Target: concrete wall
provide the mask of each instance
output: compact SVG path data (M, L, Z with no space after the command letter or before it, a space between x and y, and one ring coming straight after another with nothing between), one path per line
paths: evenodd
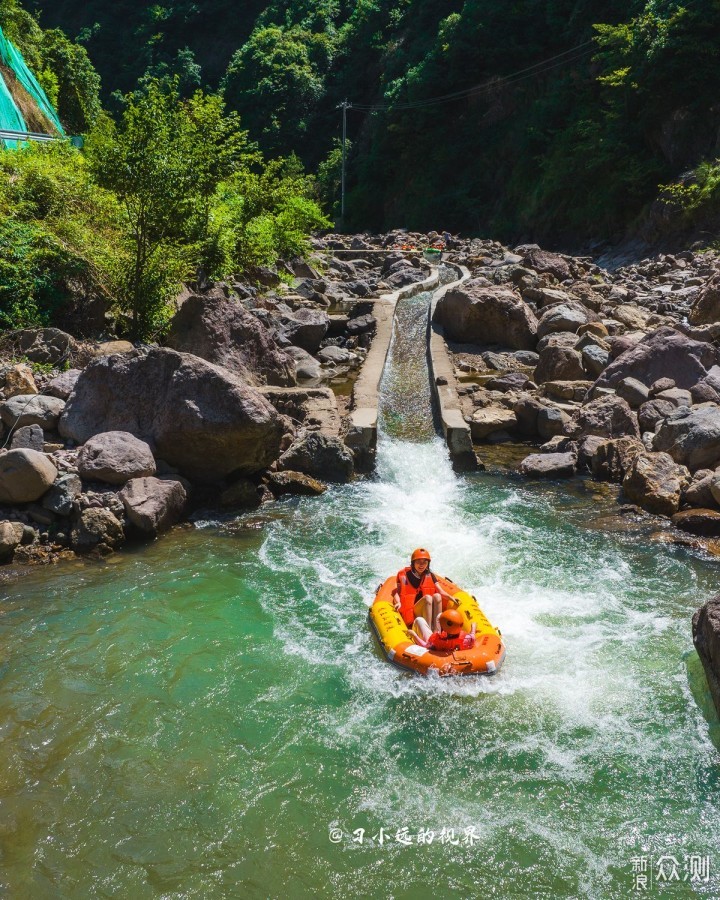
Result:
M377 441L377 422L380 384L393 332L394 314L398 300L432 289L439 283L438 269L434 266L430 276L422 281L381 296L374 304L373 313L377 322L377 329L367 356L353 389L349 431L344 440L354 453L356 468L360 471L370 471L374 464Z
M453 463L456 468L465 470L477 468L478 462L472 444L470 429L463 416L458 395L458 388L451 356L447 348L442 327L432 321L437 302L444 294L460 285L471 276L467 267L453 264L459 275L457 280L445 285L434 294L429 313L428 326L428 362L431 385L437 407L441 425Z

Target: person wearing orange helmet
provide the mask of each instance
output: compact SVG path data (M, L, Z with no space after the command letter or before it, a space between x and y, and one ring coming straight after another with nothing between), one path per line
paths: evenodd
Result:
M440 585L437 578L430 569L431 556L425 548L419 548L412 552L411 564L398 572L396 587L392 590L394 608L399 611L406 625L411 628L417 616L423 617L427 623L432 623L435 630L439 629L438 618L442 610L443 599L453 603L453 598Z
M431 649L445 651L453 651L473 648L475 641L475 623L472 624L470 632L463 631L464 617L458 609L448 609L440 614L439 620L440 631L431 633L428 624L420 617L416 620L422 633L422 637L415 635L416 642L422 646Z

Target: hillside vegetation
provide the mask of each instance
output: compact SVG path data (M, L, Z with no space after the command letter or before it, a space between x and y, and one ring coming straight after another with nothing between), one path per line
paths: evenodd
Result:
M102 0L33 0L44 25L60 26L83 42L102 76L105 96L131 89L142 75L177 74L186 93L201 85L223 89L229 108L238 112L251 137L270 155L296 152L309 167L318 168L327 192L336 190L341 101L391 107L375 112L350 110L348 126L353 145L349 170L348 227L442 227L568 241L620 235L656 196L661 185L690 182L697 166L714 167L720 121L718 47L720 5L711 0L686 4L664 0L607 0L449 0L441 4L425 0L277 0L236 5L225 0L148 4ZM482 89L447 102L401 109L476 86ZM698 216L697 199L675 189L672 199Z

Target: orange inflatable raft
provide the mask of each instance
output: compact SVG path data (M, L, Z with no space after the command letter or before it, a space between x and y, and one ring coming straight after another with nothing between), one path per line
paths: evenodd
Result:
M438 576L438 582L453 598L456 608L464 617L463 629L469 632L473 623L476 627L475 645L469 649L446 651L421 647L414 639L413 634L392 604L392 591L396 584L396 576L389 578L379 587L369 613L370 624L386 657L394 665L426 675L433 671L441 676L481 674L490 675L498 671L505 657L505 648L500 631L491 624L480 608L475 598L447 579Z

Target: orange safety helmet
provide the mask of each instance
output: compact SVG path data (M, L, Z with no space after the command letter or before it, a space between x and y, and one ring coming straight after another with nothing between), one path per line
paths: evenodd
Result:
M440 614L439 618L439 622L441 629L451 636L456 636L460 633L464 621L461 613L455 609L448 609Z
M411 564L421 559L427 560L429 564L431 558L429 553L426 549L420 548L414 550L411 556Z

